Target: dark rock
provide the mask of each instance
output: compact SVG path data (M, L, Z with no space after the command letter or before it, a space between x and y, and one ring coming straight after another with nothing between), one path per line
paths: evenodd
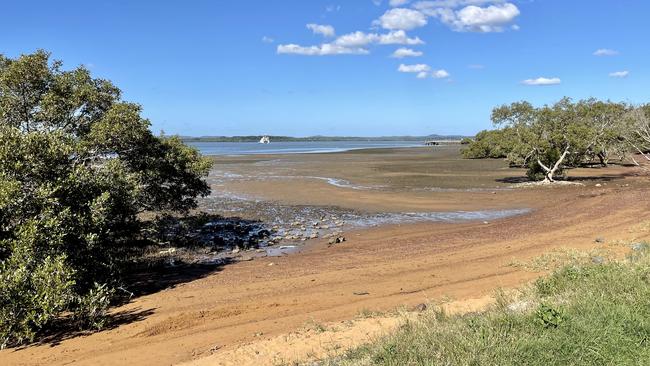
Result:
M412 311L417 312L425 312L423 311L427 310L427 305L423 303L421 303L412 308Z
M595 264L600 264L604 263L605 259L601 256L596 256L592 257L592 262Z
M605 239L601 237L599 237L595 239L595 242L598 243L604 243L605 241Z

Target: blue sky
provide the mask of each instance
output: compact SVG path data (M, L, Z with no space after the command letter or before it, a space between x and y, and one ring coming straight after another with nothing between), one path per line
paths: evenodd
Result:
M516 1L460 0L406 1L402 0L184 1L5 1L0 12L0 52L11 57L41 48L48 50L68 67L86 64L96 76L112 80L124 91L124 99L140 103L156 131L186 135L234 135L257 134L290 135L384 135L471 134L490 127L489 113L494 106L524 99L537 104L550 103L566 95L575 98L595 97L635 103L650 102L650 22L650 0L526 0Z

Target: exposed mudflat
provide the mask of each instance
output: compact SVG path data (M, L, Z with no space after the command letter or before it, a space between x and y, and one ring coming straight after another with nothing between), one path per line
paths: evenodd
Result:
M262 254L256 258L202 271L189 272L172 287L138 298L112 311L119 320L112 329L88 335L49 339L48 343L0 352L2 364L76 364L99 365L134 364L153 365L187 363L218 365L260 365L301 360L342 350L393 328L396 323L391 317L355 320L361 312L386 311L447 298L476 310L497 287L515 287L540 275L509 265L513 260L524 260L558 247L592 248L596 246L619 247L624 243L650 239L650 179L640 168L614 166L606 169L578 169L569 173L583 185L515 188L524 173L500 161L460 160L457 148L359 150L332 154L218 157L210 179L215 193L202 202L201 209L216 214L260 221L279 241L271 243L261 240L263 251L237 252L234 257L256 253ZM328 244L332 236L345 236L344 243Z

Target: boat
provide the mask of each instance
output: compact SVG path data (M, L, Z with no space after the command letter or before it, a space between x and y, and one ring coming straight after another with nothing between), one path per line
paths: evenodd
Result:
M259 143L262 144L269 144L270 142L270 140L269 136L264 136L260 139Z

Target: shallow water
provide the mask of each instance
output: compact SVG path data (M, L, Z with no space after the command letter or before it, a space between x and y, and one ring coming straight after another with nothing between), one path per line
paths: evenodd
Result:
M243 155L266 154L285 154L308 153L324 153L348 151L357 149L380 148L415 147L419 147L423 146L423 142L413 141L324 141L320 142L272 142L269 144L260 144L256 142L187 142L185 143L196 148L204 155Z

